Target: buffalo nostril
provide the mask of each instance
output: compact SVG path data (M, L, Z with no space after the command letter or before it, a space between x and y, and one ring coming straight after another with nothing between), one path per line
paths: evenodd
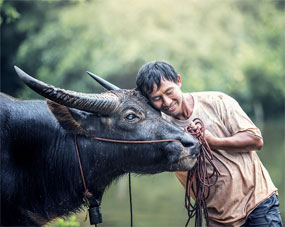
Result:
M197 141L194 140L194 139L186 137L182 137L184 138L180 138L182 139L180 140L183 146L189 148L189 147L193 147L196 146L197 142Z
M186 148L188 148L188 149L191 153L191 154L195 155L199 155L200 151L200 145L198 141L199 140L196 140L193 136L193 138L186 136L188 137L182 137L180 141L181 141L182 145Z
M184 147L189 148L195 146L195 143L193 142L181 142Z

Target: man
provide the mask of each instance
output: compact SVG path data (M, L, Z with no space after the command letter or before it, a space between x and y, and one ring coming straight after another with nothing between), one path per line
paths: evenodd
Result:
M234 99L220 92L209 92L183 93L181 90L182 83L181 78L172 66L165 62L156 61L148 63L142 67L138 73L136 82L138 88L150 101L153 106L162 112L162 117L176 125L182 129L190 124L194 118L200 118L203 122L206 128L205 137L209 145L213 151L214 161L220 173L217 183L210 188L211 192L207 201L207 205L211 226L239 226L243 225L248 226L282 226L277 195L277 189L272 182L267 170L263 166L256 153L263 145L263 140L260 131L249 118ZM187 172L177 172L176 175L185 188L186 185Z

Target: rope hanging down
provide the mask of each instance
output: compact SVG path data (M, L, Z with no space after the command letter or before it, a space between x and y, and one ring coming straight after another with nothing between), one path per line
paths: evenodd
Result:
M209 226L209 221L208 212L207 208L206 201L209 196L210 192L210 187L214 185L217 181L220 174L218 170L213 161L213 155L211 150L205 138L205 128L203 122L199 118L195 118L193 121L198 127L195 129L189 125L184 129L192 135L197 138L201 146L200 154L194 167L188 172L187 177L185 199L185 206L187 210L188 214L188 218L185 226L187 227L191 218L195 216L195 227L202 226L202 217L204 212L204 217L206 221L206 225ZM193 194L192 195L195 200L194 205L191 201L190 194L190 190ZM210 168L212 168L212 172L208 173Z

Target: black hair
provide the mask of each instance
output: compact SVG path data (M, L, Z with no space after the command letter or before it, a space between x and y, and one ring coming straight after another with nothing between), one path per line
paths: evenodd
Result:
M174 68L174 67L167 63L162 61L154 61L146 64L142 66L137 75L136 81L137 89L145 96L153 91L153 85L156 84L158 89L160 88L161 84L161 79L164 79L177 83L178 74L177 73Z

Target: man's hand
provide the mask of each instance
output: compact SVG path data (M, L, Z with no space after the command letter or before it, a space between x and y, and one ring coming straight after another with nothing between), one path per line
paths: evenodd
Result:
M201 130L201 126L200 125L196 125L193 121L191 121L189 127L190 125L191 130L198 131L196 130Z
M218 137L215 137L211 132L206 129L205 132L205 138L207 142L211 149L212 148L217 144Z

